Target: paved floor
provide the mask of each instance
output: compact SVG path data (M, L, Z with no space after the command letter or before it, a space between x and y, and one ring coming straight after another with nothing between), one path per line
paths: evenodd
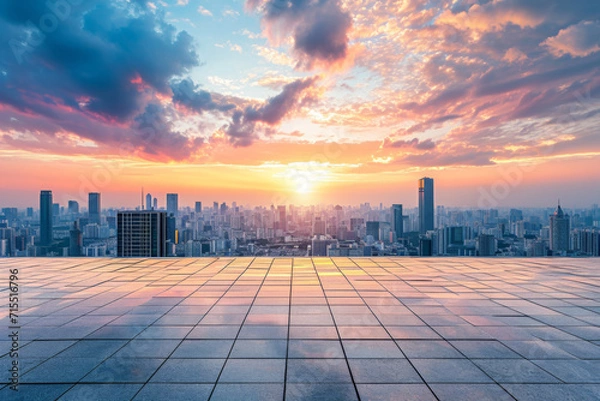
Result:
M504 259L318 258L312 259L224 258L212 259L0 259L2 279L0 322L0 369L3 383L8 383L12 360L19 360L19 393L2 384L0 399L49 400L346 400L600 400L600 259ZM7 299L10 269L19 269L18 358L11 358Z

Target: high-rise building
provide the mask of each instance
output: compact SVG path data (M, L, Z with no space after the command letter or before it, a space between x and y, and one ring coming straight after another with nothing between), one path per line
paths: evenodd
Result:
M168 215L167 218L167 241L168 241L172 244L176 244L178 243L176 221L177 221L176 217L172 215Z
M152 210L152 196L149 192L147 195L146 193L146 200L145 198L146 206L146 210Z
M79 228L78 223L79 222L75 221L71 230L70 231L69 252L69 256L77 257L82 256L83 252L83 238L81 230Z
M154 210L158 210L158 201L156 197L154 197L153 200L153 208Z
M478 256L486 257L495 256L497 249L497 240L495 236L490 234L480 234L478 238L477 244L478 248Z
M76 215L79 214L79 204L77 201L73 200L69 200L68 203L68 213L74 215L72 214Z
M566 254L569 250L570 228L570 216L564 213L559 203L557 208L553 215L550 216L549 233L549 241L550 249L554 255Z
M52 191L47 190L43 190L40 194L40 246L51 246L53 239L53 214Z
M286 206L284 205L279 205L277 208L278 211L279 227L281 230L286 231L287 229L287 221Z
M174 216L178 216L178 194L174 193L168 193L166 196L166 206L168 215L173 214Z
M89 193L88 198L88 214L89 220L87 221L91 224L96 224L101 225L101 200L100 193Z
M392 219L392 230L395 234L397 240L402 239L404 235L403 228L403 204L393 204L391 209Z
M380 240L380 222L371 221L367 221L369 222L366 222L366 235L369 236L369 235L373 237L373 240L378 241Z
M195 211L197 214L202 212L202 202L198 201L196 201L195 204Z
M167 213L159 211L125 211L117 213L117 257L165 257L167 252L166 249L166 225Z
M423 234L434 229L434 179L425 177L419 180L419 230L421 234Z

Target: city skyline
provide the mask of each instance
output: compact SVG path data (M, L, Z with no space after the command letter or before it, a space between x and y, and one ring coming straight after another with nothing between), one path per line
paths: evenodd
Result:
M157 195L178 192L184 204L195 196L257 204L283 203L298 204L381 202L413 204L411 182L428 175L439 183L438 203L453 206L475 207L493 198L496 207L541 207L558 198L575 207L591 205L600 198L600 171L600 138L597 134L600 83L596 69L600 62L600 6L597 2L553 0L544 2L488 1L376 2L372 0L325 0L317 2L254 0L199 4L183 0L152 2L119 0L79 2L35 0L26 9L10 2L0 7L0 29L8 44L0 49L0 158L2 206L26 203L44 186L84 203L78 193L103 192L105 205L137 204L142 185Z

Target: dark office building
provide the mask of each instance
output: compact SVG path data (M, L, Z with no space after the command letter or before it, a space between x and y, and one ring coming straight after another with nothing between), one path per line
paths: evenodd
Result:
M70 231L69 252L69 256L78 257L83 255L83 239L81 230L79 228L78 223L79 222L75 221L71 230Z
M166 257L166 243L167 215L165 212L153 211L126 211L117 213L117 257Z
M375 241L379 241L380 239L379 233L380 231L380 222L369 221L367 222L366 223L366 234L367 236L371 235Z
M433 255L433 243L432 239L426 238L422 238L420 239L419 240L419 256L425 257L429 257Z
M40 246L51 246L53 239L53 212L52 191L46 190L42 190L40 196Z
M402 239L404 235L403 230L403 205L399 204L394 204L391 209L392 219L392 230L396 236L396 240Z
M198 201L196 202L195 203L195 212L197 213L201 213L202 211L202 202Z
M178 194L174 193L168 193L166 196L166 204L167 212L170 216L172 214L175 216L179 215L178 214Z
M434 229L434 180L430 178L423 178L419 180L419 229L421 234L423 234Z
M73 200L69 200L68 203L68 213L71 214L79 214L79 204L77 201Z
M166 222L167 226L167 241L168 241L173 244L177 244L178 243L177 232L176 221L176 217L170 214L167 218Z
M286 207L285 205L281 205L277 207L278 212L279 228L286 232L287 229L287 220Z
M89 193L88 198L88 218L89 224L96 224L101 225L101 198L100 193Z

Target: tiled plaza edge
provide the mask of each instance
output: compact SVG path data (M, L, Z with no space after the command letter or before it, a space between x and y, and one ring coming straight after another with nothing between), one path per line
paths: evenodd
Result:
M596 259L345 258L57 259L1 259L0 266L7 282L10 268L19 270L19 393L8 388L11 340L6 334L0 342L0 369L3 373L0 399L47 400L364 400L600 400L600 263ZM8 288L2 288L1 332L8 333Z

